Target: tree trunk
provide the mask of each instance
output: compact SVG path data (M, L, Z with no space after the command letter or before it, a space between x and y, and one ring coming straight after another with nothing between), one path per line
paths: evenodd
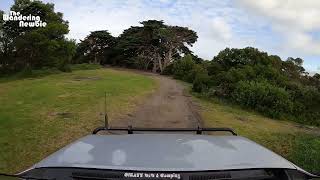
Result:
M165 54L164 63L163 68L167 67L170 63L171 62L172 54L173 49L171 45L170 44L168 52Z
M153 58L153 68L152 72L155 73L157 72L158 67L158 63L155 58L154 60Z
M95 53L94 63L97 64L97 53Z
M151 61L149 60L148 60L145 66L145 70L148 70L149 65Z
M31 49L29 61L28 59L26 65L27 69L32 69L33 61L33 52Z
M160 71L161 73L163 71L163 67L160 56L159 55L158 53L157 58L159 63Z

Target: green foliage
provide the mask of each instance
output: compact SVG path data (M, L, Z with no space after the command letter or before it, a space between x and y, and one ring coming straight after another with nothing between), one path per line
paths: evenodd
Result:
M78 44L77 49L76 55L74 58L74 63L89 63L108 64L112 64L112 61L110 61L111 55L114 47L116 43L116 38L113 37L108 31L104 30L105 31L94 31L89 34L85 39Z
M193 87L192 89L196 92L204 92L208 90L210 82L210 78L208 74L207 70L204 65L200 63L198 64L197 64L194 59L196 57L190 54L187 54L179 60L176 60L173 64L169 66L164 70L164 74L171 75L173 75L174 78L182 80L191 83L193 83Z
M49 67L45 67L41 69L32 70L32 69L26 67L26 68L21 71L17 72L18 73L9 74L5 74L1 76L0 77L0 82L5 82L15 80L25 79L30 78L34 78L43 77L54 74L58 74L62 73L62 71L54 67L53 68Z
M114 49L116 53L115 57L113 57L115 63L114 64L128 67L148 70L152 70L154 72L163 72L165 68L171 64L175 57L179 56L181 52L186 53L191 53L187 45L192 46L193 43L195 43L198 37L195 32L185 27L173 26L166 25L163 21L151 20L147 20L140 23L144 26L133 26L123 32L117 39L117 43Z
M54 12L54 5L49 3L43 3L40 1L20 0L16 0L14 4L11 8L11 10L18 11L23 15L27 15L31 14L40 16L41 20L47 23L47 27L34 27L22 28L18 26L19 21L12 21L2 22L0 29L1 33L0 44L0 56L4 58L0 62L0 73L6 73L30 70L41 69L45 67L55 67L62 71L70 71L69 65L68 65L75 52L75 41L69 40L64 37L69 31L68 28L68 22L63 20L62 13Z
M258 81L239 81L236 85L231 95L232 100L243 106L249 107L274 118L281 118L281 115L285 114L289 114L292 112L293 104L289 93L285 89L277 87L271 84L266 81L256 82Z
M56 68L42 68L44 69L33 70L29 69L25 69L17 74L16 77L19 78L33 78L42 77L53 74L57 74L62 73L62 71Z
M195 56L188 54L178 60L174 61L173 65L166 68L163 74L173 75L173 77L193 84L193 91L202 93L207 96L217 96L233 102L240 105L257 111L269 117L292 120L304 124L320 126L320 76L317 74L312 77L307 74L302 66L303 60L300 58L289 58L283 62L280 57L261 52L257 49L250 47L242 49L231 49L227 48L219 53L211 62L200 60Z
M81 64L77 64L71 65L71 67L72 71L77 70L90 70L99 69L103 67L99 64L95 64L83 63Z
M289 58L283 62L280 57L273 55L269 55L254 48L249 47L242 49L226 49L222 51L206 66L210 77L210 94L225 98L244 106L254 109L270 117L277 118L284 118L305 124L315 125L320 126L320 80L316 76L310 77L302 66L303 60L300 58Z
M320 110L319 112L320 106L320 93L319 89L313 86L304 86L300 84L297 84L294 89L292 89L288 90L293 97L294 101L293 112L294 115L295 113L295 120L301 123L313 125L320 126Z
M255 48L249 47L241 49L227 48L223 50L209 62L193 55L189 48L195 43L198 37L196 32L185 27L166 25L163 21L153 20L142 21L140 26L133 26L127 29L118 37L113 37L107 30L93 31L82 41L76 45L75 41L67 39L65 35L69 32L69 26L67 21L63 19L63 14L54 11L54 5L50 3L44 3L40 1L22 0L15 0L10 10L18 11L25 15L31 14L40 16L42 21L48 22L45 28L20 28L17 21L4 21L0 18L0 74L7 74L19 71L21 75L32 76L34 70L49 69L57 69L61 71L68 72L72 70L69 64L85 63L107 64L147 70L173 76L184 81L192 83L194 91L221 97L254 109L269 116L279 118L284 117L301 123L313 125L320 125L320 75L309 76L302 66L303 62L302 58L295 58L289 57L286 61L282 61L280 57L275 55L270 55ZM181 57L182 53L187 55Z
M182 58L174 63L173 68L173 74L174 78L182 80L188 82L192 83L195 77L195 74L193 70L195 65L195 63L192 59L192 57L191 55L187 55Z
M200 65L195 65L193 72L195 75L195 77L193 83L193 88L192 86L193 91L198 92L206 92L208 90L210 81L210 78L206 69Z
M233 67L236 68L241 67L245 65L254 65L259 63L260 64L266 64L271 63L269 62L267 53L263 52L260 52L257 48L248 47L243 49L239 49L231 48L233 49L226 48L225 50L221 51L220 51L218 55L214 57L213 61L218 63L226 70L227 70Z
M174 71L174 63L172 63L166 67L165 68L161 73L163 75L173 75Z

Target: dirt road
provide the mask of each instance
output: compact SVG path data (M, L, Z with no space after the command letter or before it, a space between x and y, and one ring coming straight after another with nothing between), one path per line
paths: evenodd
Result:
M154 93L147 97L145 101L138 106L135 111L120 118L116 120L114 120L110 123L111 127L126 127L131 124L134 127L142 127L169 128L178 127L182 128L197 127L200 121L200 117L196 109L197 109L195 105L192 101L190 96L184 86L173 79L169 77L157 75L149 73L142 73L149 76L155 79L159 83L159 87Z

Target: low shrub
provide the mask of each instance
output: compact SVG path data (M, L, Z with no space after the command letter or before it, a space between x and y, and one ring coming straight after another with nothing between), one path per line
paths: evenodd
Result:
M253 81L239 81L236 85L234 90L231 95L232 100L236 102L241 105L252 108L262 113L274 118L280 118L287 114L289 114L292 112L293 104L290 94L283 88L277 87L271 84L266 81L259 81L261 82Z
M61 73L62 71L56 68L53 68L45 67L41 69L32 70L31 68L26 68L23 70L19 72L12 76L12 77L19 78L27 78L42 77L48 75Z
M193 70L194 77L193 84L193 88L192 86L193 91L198 92L206 92L209 88L210 77L209 76L207 70L199 65L195 65L195 66Z
M179 60L176 61L173 65L173 74L174 78L182 80L187 82L192 83L194 79L193 69L195 65L195 63L192 59L192 56L190 55L185 55L184 57Z
M98 69L102 67L100 64L95 64L83 63L81 64L75 64L71 65L71 69L72 71L75 70L89 70Z
M160 73L163 75L173 75L174 73L174 64L173 63L169 65Z

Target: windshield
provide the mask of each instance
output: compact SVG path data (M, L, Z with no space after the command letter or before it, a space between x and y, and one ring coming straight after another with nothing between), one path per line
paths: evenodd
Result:
M33 179L40 180L38 179L49 180L116 180L161 180L214 180L212 179L223 180L230 179L243 180L247 179L254 180L299 180L308 179L307 176L295 170L273 169L259 169L241 170L223 171L201 172L168 172L160 171L162 172L139 171L125 171L103 170L92 169L70 168L41 168L39 169L33 169L22 174L10 177L8 176L0 175L0 179L8 180L25 179Z

